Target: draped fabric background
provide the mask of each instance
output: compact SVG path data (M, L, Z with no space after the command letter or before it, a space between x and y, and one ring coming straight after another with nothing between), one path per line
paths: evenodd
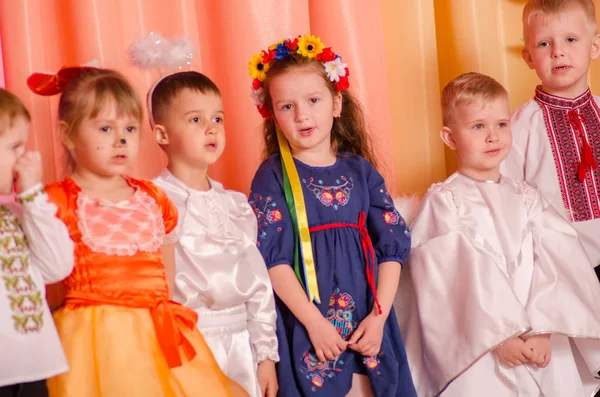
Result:
M198 55L194 62L194 69L205 73L215 81L223 93L226 116L227 147L223 156L209 172L228 187L247 193L252 176L261 161L262 139L260 132L261 119L249 98L251 80L246 69L249 58L276 40L309 32L321 37L325 44L343 56L351 71L351 87L365 108L382 171L394 193L424 193L430 184L441 180L455 168L454 154L445 151L438 134L441 123L439 93L442 87L461 72L476 71L492 75L508 88L513 109L532 96L538 79L521 59L522 35L520 17L525 0L342 0L338 1L300 0L0 0L0 31L3 74L0 67L0 86L5 79L6 88L17 94L33 113L33 132L29 148L40 150L43 156L45 182L64 177L66 158L55 129L58 98L35 97L26 87L26 78L33 72L58 70L61 66L86 63L97 58L102 66L119 70L127 76L143 98L151 85L159 76L158 72L143 72L130 65L126 50L133 41L155 31L167 37L187 36L197 45ZM155 143L145 122L140 156L130 174L140 177L152 177L165 166L165 157ZM592 90L600 86L600 66L595 64L590 75Z

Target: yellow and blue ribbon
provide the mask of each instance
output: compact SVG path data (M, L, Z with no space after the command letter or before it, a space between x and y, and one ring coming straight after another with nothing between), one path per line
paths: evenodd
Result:
M298 279L305 289L311 302L321 303L318 286L312 246L309 229L306 208L300 180L291 152L289 144L287 140L279 129L277 129L277 135L281 157L283 173L284 190L286 201L294 227L295 234L294 261L294 270Z

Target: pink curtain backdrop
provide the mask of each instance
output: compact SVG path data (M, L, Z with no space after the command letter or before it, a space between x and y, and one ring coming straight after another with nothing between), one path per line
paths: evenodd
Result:
M0 38L0 88L4 88L5 87L4 70L3 62L2 53L1 36Z
M148 89L159 76L157 72L142 72L130 64L126 51L133 41L155 31L167 37L187 36L197 45L198 55L194 62L194 69L205 73L215 81L223 93L226 116L227 147L221 159L210 171L212 176L230 188L247 193L253 175L261 160L262 142L260 131L261 119L249 97L251 80L247 68L249 58L276 40L311 32L342 56L351 69L351 88L364 105L382 171L392 191L397 193L424 192L430 183L443 178L445 171L443 148L436 135L439 128L438 82L436 58L433 0L402 0L402 8L397 0L331 2L319 0L243 0L237 1L185 0L0 0L0 34L2 38L6 87L23 99L33 116L33 132L29 148L41 151L45 166L44 177L47 182L65 176L65 155L55 129L58 98L39 97L29 92L25 81L32 72L56 71L63 65L81 64L97 59L103 67L112 68L126 74L143 99ZM146 121L142 132L143 142L138 160L131 171L132 176L152 177L166 165L165 157L154 141Z

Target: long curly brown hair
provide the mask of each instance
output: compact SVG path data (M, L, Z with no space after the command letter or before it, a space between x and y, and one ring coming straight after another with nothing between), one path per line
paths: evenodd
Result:
M366 159L373 165L378 166L374 155L370 138L366 128L363 111L359 103L348 90L341 91L342 99L342 111L339 117L334 118L331 134L331 146L334 153L353 153ZM274 154L279 153L279 147L277 139L277 132L272 103L272 99L269 92L270 81L275 77L295 69L312 69L322 77L333 96L338 95L334 83L330 82L320 61L295 54L273 62L263 83L266 106L272 118L263 122L263 130L265 146L264 155L265 159Z

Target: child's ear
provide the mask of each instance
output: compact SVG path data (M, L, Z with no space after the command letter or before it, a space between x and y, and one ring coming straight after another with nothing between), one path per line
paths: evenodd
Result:
M535 65L534 64L530 53L527 47L528 46L526 46L522 48L521 52L523 60L525 61L530 68L531 69L535 69Z
M59 137L62 143L66 148L69 152L73 149L75 145L72 138L70 133L70 129L68 125L65 121L60 121L59 126Z
M452 131L449 127L445 126L441 128L440 135L440 136L442 140L450 149L455 150L456 150L456 144L453 136Z
M156 142L160 145L167 145L171 142L169 142L169 137L168 135L165 127L157 123L154 127L153 131L155 138Z
M596 34L593 38L592 42L591 55L591 59L597 59L600 55L600 35Z
M333 101L333 116L336 117L340 117L342 111L343 101L342 95L340 91L334 96Z

